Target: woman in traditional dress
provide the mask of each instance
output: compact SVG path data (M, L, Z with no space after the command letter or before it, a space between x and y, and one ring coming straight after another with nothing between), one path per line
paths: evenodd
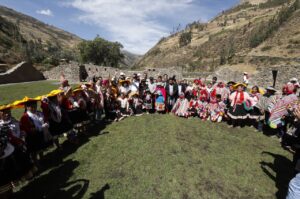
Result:
M149 89L147 89L144 96L143 101L143 108L146 112L148 115L153 109L153 98L151 93Z
M188 118L190 114L189 113L188 108L189 110L189 103L187 99L185 97L184 93L180 93L179 97L174 105L172 110L170 111L175 115L181 117L183 117Z
M51 143L52 145L52 137L48 130L49 126L49 124L45 122L43 113L38 111L37 110L37 102L41 99L31 99L26 97L22 100L25 106L25 110L20 120L20 128L25 134L25 139L27 148L31 155L33 160L37 165L37 159L38 155L39 155L41 159L43 155L43 150L47 148Z
M131 108L132 110L134 115L137 116L142 116L143 114L143 101L139 96L138 92L134 92L136 93L132 93L130 94Z
M129 108L129 103L128 98L126 94L127 93L121 93L120 97L117 100L119 103L120 110L115 121L119 121L130 115Z
M256 106L262 96L263 92L261 90L258 86L253 86L251 90L250 91L250 96L249 100L245 103L244 103L246 111L247 109L249 113L250 124L252 127L252 125L257 127L258 131L261 131L262 129L262 124L261 122L264 118L264 116L260 109Z
M246 109L244 107L244 102L246 102L250 97L248 93L243 90L247 87L245 86L247 85L239 83L234 86L236 89L236 91L232 93L229 97L230 105L228 113L229 118L230 117L233 126L239 126L244 125L246 124L242 121L248 118L248 113Z
M221 122L225 113L226 104L223 102L222 97L220 94L217 94L215 100L210 101L208 108L209 114L209 120L213 122Z
M53 138L53 140L57 148L57 149L61 149L61 146L60 146L58 137L64 133L66 133L72 130L73 129L73 125L70 119L69 119L67 111L62 108L58 100L58 96L63 95L63 94L62 90L53 90L43 99L41 103L41 107L43 111L45 121L49 123L49 131L51 134Z
M198 112L198 116L199 114L200 119L204 121L207 120L209 114L208 113L208 105L209 95L206 89L202 89L200 92L199 105Z
M291 83L285 84L282 90L282 97L274 102L274 104L270 105L270 115L269 121L268 121L271 128L276 129L285 126L285 122L284 117L288 115L291 111L296 108L299 102L296 94L297 88Z
M0 106L0 176L0 198L4 197L1 193L8 191L10 191L12 182L15 181L26 179L33 177L33 173L37 171L37 168L33 166L33 163L27 150L25 145L24 136L20 129L19 123L16 119L11 116L11 105L4 106Z
M195 96L190 100L189 105L188 112L189 110L189 115L194 117L198 116L199 104L199 100L197 96Z
M166 91L164 87L163 88L163 84L162 82L158 82L157 85L155 92L156 97L155 102L155 108L158 113L163 113L165 112L166 104Z

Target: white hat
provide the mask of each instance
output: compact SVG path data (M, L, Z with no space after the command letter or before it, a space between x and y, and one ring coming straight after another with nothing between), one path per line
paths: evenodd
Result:
M269 86L265 89L268 90L273 91L277 92L277 91L274 87L270 86Z
M294 77L289 80L292 82L298 82L298 79Z
M139 77L142 75L139 73L136 75Z
M245 72L243 73L246 75L249 73Z
M125 76L125 73L121 72L120 75L121 76Z

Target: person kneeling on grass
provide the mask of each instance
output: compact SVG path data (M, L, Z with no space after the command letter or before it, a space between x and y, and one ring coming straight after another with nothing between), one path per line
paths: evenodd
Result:
M136 92L132 94L130 98L131 104L130 102L131 106L131 109L134 115L137 116L142 116L143 114L143 109L142 111L143 106L143 102L142 99L139 98L139 94Z
M217 94L215 100L210 101L209 108L209 120L211 120L213 122L221 122L225 113L226 104L222 101L222 96L219 94Z
M189 110L189 103L187 99L185 97L184 93L180 93L179 97L174 105L172 110L170 111L175 115L181 117L183 117L188 118L190 114L189 113L188 108Z
M120 121L126 117L130 116L129 115L129 105L128 98L127 98L125 93L121 93L120 97L117 99L120 105L120 110L117 114L117 119L116 117L115 121Z

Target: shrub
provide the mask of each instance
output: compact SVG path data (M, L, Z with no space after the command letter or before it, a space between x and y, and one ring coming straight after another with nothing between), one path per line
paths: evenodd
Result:
M261 48L261 51L267 51L273 48L271 47L273 46L265 46Z
M191 42L192 38L192 32L190 31L188 32L184 32L180 35L179 39L179 43L180 47L186 46L187 45Z
M264 41L271 36L274 31L278 30L279 27L290 18L293 13L298 9L299 9L299 0L296 0L291 6L283 8L278 14L277 16L271 19L267 22L263 22L258 26L252 30L250 37L249 42L250 47L254 48L261 44Z

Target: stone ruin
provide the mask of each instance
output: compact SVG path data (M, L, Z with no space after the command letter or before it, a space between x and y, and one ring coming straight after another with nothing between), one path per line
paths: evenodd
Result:
M58 66L54 68L49 71L44 72L45 79L55 80L59 80L62 74L64 74L65 78L72 82L79 82L87 80L93 77L100 77L106 78L115 76L119 76L122 71L127 76L131 77L134 73L138 73L142 74L147 71L148 77L157 77L158 75L162 75L167 74L169 77L176 76L177 79L183 79L182 71L175 67L169 68L150 68L142 70L132 71L134 70L125 70L118 68L108 67L91 64L80 64L76 62L69 62L71 63L66 63Z
M292 66L290 65L288 66L261 66L256 68L256 72L254 74L250 74L249 76L249 80L251 85L257 85L263 87L272 86L273 84L273 79L272 70L277 70L278 72L276 82L276 89L281 89L282 85L288 82L291 78L296 77L299 81L300 73L300 65L296 65ZM229 68L221 68L213 74L209 76L209 79L211 79L213 75L219 77L217 78L226 82L228 81L243 82L243 72L239 71L230 70Z
M3 73L0 73L0 84L15 83L33 81L44 80L45 78L42 73L32 66L32 64L26 62L22 62L20 63L14 67Z
M95 65L91 64L87 64L81 65L75 62L71 62L69 63L63 64L51 70L44 73L44 76L48 79L58 80L63 73L67 79L72 82L79 82L95 76L100 76L106 78L115 76L119 76L120 72L124 72L128 76L132 76L133 73L141 73L147 72L149 77L151 76L156 77L159 75L168 74L169 78L175 75L177 79L185 79L192 80L199 77L204 78L209 82L213 76L217 76L219 80L226 82L230 81L241 82L243 81L243 72L239 71L232 70L228 67L224 68L220 68L214 72L185 72L181 69L177 67L165 68L150 68L143 70L138 71L126 70L121 70L123 69ZM250 75L250 85L257 85L262 87L273 86L273 81L272 70L277 70L278 72L276 84L276 88L280 89L282 85L289 81L293 77L300 78L300 65L296 65L292 66L290 65L288 66L263 66L257 67L256 72Z

